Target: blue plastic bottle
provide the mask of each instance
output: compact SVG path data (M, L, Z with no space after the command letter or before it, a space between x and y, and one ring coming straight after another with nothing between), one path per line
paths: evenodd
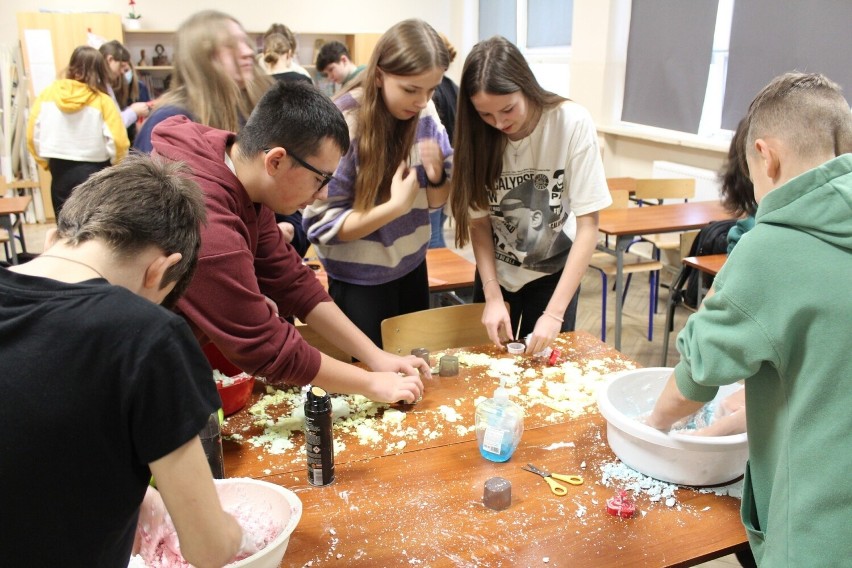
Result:
M509 400L508 394L501 379L501 385L495 390L493 398L483 401L476 407L475 420L475 427L479 449L483 457L494 462L505 462L511 457L518 445L523 432L523 410L519 405Z

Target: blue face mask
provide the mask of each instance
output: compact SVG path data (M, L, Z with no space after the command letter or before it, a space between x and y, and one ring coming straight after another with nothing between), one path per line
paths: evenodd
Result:
M131 84L133 77L133 73L131 69L128 69L124 74L124 78L127 84Z

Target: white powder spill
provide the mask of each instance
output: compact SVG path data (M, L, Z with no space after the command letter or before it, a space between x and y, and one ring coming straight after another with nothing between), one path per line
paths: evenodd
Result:
M558 443L553 443L541 449L548 450L552 450L564 448L575 448L575 442L562 442Z
M454 350L460 366L470 368L463 380L475 386L470 397L452 399L448 404L430 407L423 405L401 410L357 395L332 395L332 406L335 454L347 451L347 443L380 449L387 454L397 454L413 444L427 443L446 436L457 438L469 437L474 430L472 415L475 407L491 395L482 396L482 387L487 385L496 387L502 378L512 400L517 403L529 414L533 413L545 422L555 423L593 411L596 407L595 393L612 368L633 368L632 364L621 359L600 359L579 364L565 359L556 366L546 366L527 357L510 357ZM279 389L267 386L265 395L248 409L248 416L241 414L241 428L228 428L226 439L237 444L261 449L265 456L290 454L293 464L304 457L304 404L305 388ZM573 442L558 442L544 448L550 450L575 447ZM281 461L279 457L272 467L263 473L272 474ZM420 415L413 423L408 415L413 413ZM571 349L565 348L562 353L568 354Z

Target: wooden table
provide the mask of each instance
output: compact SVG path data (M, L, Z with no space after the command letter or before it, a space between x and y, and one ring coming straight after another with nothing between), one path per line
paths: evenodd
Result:
M605 513L605 502L616 490L602 483L601 467L616 460L606 443L606 426L592 402L588 412L574 418L541 403L526 407L525 431L518 450L508 462L497 464L480 456L473 431L474 400L491 396L498 380L486 374L487 367L462 365L459 377L440 377L428 382L424 399L415 406L397 408L406 414L396 430L385 432L377 442L361 444L359 438L335 423L335 442L346 447L336 453L336 481L327 487L313 487L307 484L304 442L301 432L293 435L294 447L275 455L247 443L251 435L260 431L246 408L226 421L225 434L239 433L242 441L225 441L225 467L228 477L249 476L285 486L296 492L304 506L302 519L292 536L282 566L573 566L686 566L731 553L747 542L738 514L739 500L683 488L677 491L677 507L668 507L637 495L637 517L625 520ZM635 367L634 363L589 333L564 333L556 340L564 361L574 362L557 371L522 357L513 360L534 375L521 380L521 391L542 375L559 384L575 368L585 376L601 379L605 373ZM528 462L560 473L581 474L586 480L563 497L554 496L542 479L519 468ZM483 482L498 475L512 482L512 506L500 512L482 506ZM512 358L492 346L454 351L464 361L464 353L488 354L493 358ZM459 417L454 423L446 419L454 413ZM396 435L410 428L411 435Z
M711 222L730 218L730 215L719 202L695 202L643 207L632 207L624 209L609 209L599 212L599 230L607 236L616 236L615 248L599 245L599 249L615 255L617 260L616 287L615 294L616 304L614 344L616 349L621 349L622 312L623 308L622 296L624 283L623 267L624 253L635 237L648 234L677 232L702 228Z
M474 282L475 264L462 257L448 248L433 248L427 249L426 258L430 293L437 293L461 290L472 287ZM315 273L327 290L328 286L328 276L320 262L313 261L308 263L316 269Z
M666 366L668 353L669 339L673 324L674 310L683 300L683 288L687 283L687 272L694 269L714 277L726 262L728 254L720 254L686 257L682 259L683 268L673 284L667 303L661 366ZM696 305L700 306L705 292L701 284L700 277Z
M0 198L0 228L7 230L11 252L10 253L10 260L11 264L18 264L18 258L15 241L16 236L20 241L22 252L26 252L23 229L23 215L32 200L31 196L24 196L20 197L8 197ZM13 215L15 218L14 222L12 219Z

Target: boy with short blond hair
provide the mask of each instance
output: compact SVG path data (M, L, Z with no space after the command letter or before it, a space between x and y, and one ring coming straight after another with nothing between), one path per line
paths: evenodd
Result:
M689 321L677 340L681 358L647 423L667 431L676 420L691 413L715 396L718 387L744 378L750 453L744 481L742 517L757 564L768 566L834 566L848 563L852 550L847 523L852 494L847 474L852 468L849 434L852 429L852 358L849 354L849 327L852 320L852 298L847 291L852 278L852 155L846 154L852 140L852 114L837 85L820 74L789 73L776 78L757 95L750 108L746 155L758 205L755 227L743 237L714 281L715 293Z

